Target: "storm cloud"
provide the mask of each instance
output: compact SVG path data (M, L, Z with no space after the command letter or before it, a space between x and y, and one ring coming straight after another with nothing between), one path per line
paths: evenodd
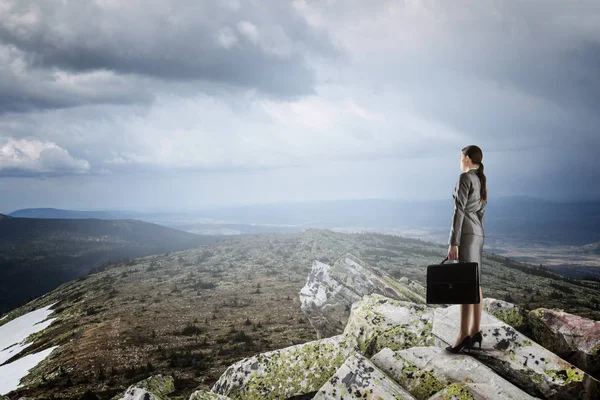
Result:
M6 87L3 110L26 110L30 108L20 98L32 98L31 107L44 108L74 105L78 102L122 102L148 99L148 95L136 95L137 88L153 84L140 78L146 77L162 81L205 81L246 88L254 88L265 94L285 98L314 93L315 77L306 60L308 54L334 58L340 54L324 30L314 29L293 9L291 3L275 1L263 4L233 1L225 2L169 1L163 0L119 2L115 1L58 1L13 0L1 2L0 10L0 40L4 60L3 83ZM34 80L43 85L38 92L31 90L31 85L8 85L12 78ZM77 98L71 101L64 96L65 92L74 94Z
M13 179L50 178L59 187L108 187L147 174L163 184L178 173L179 190L189 190L187 203L224 203L243 181L254 184L237 202L358 197L447 198L458 174L458 151L470 143L482 147L491 195L523 194L559 198L587 198L600 195L588 182L599 182L600 118L600 4L594 1L466 2L422 1L199 1L58 1L0 0L0 175ZM133 193L118 200L93 196L97 204L138 204ZM149 184L135 191L150 196L165 187ZM27 204L40 204L33 191ZM569 179L564 170L581 172ZM429 185L419 185L426 173ZM557 177L566 181L558 185L552 181Z

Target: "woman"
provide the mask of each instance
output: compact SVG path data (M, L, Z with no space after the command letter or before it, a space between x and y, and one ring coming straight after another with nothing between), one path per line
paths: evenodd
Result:
M462 149L460 155L460 165L461 173L453 193L454 207L451 230L449 240L448 259L463 262L478 262L478 275L481 277L481 269L484 238L483 220L487 199L486 178L484 174L484 167L482 161L483 156L480 147L471 145ZM453 353L458 353L466 345L469 350L475 342L481 347L482 335L480 328L480 324L482 309L482 297L481 286L479 286L480 302L476 304L461 304L461 313L460 330L454 346L447 346L446 350ZM469 323L472 315L473 317L472 325Z

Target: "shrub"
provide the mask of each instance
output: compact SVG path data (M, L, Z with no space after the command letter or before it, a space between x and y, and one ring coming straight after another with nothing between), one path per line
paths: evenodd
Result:
M205 328L194 326L196 325L188 324L187 326L183 328L180 332L181 335L188 335L188 336L200 334L205 332L206 330Z

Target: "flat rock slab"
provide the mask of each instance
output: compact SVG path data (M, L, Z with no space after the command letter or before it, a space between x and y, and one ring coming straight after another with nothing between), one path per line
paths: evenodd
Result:
M393 350L399 350L415 346L428 346L434 344L434 337L431 331L434 309L423 304L416 304L411 302L393 299L377 294L371 294L364 297L352 305L351 312L344 334L355 337L361 353L368 358L387 346Z
M306 314L319 339L342 333L348 321L351 305L365 295L376 293L384 295L390 298L405 300L421 304L425 303L424 295L425 291L422 285L404 278L399 281L395 280L383 271L368 265L363 261L351 254L346 254L336 260L332 266L315 260L304 287L300 291L301 310Z
M475 399L522 400L529 400L537 398L531 396L497 374L493 370L474 358L463 354L451 354L438 347L429 346L425 347L418 347L397 351L386 348L373 356L371 361L419 400L427 400L451 384L459 384L452 387L453 391L467 393Z
M356 348L356 338L344 335L337 335L332 337L309 342L273 351L263 353L244 359L230 366L213 386L211 392L235 399L285 399L318 391L323 385L336 371Z
M471 355L532 396L555 399L600 399L600 382L591 376L525 336L510 326L486 312L482 312L481 329L483 334L482 349L475 348L471 351ZM433 319L432 333L449 345L454 343L459 332L460 310L460 305L454 305L446 308L436 308Z
M358 353L349 356L345 362L314 396L312 400L349 400L354 399L358 400L367 399L399 399L414 400L414 397L386 375L367 358Z

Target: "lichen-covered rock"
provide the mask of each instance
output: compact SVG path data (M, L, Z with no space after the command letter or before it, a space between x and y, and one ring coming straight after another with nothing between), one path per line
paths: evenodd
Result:
M344 363L336 372L322 387L313 398L313 400L336 400L367 399L415 399L411 395L373 364L370 360L358 353L354 353L348 357Z
M541 345L594 376L598 378L600 374L600 322L567 313L561 310L543 308L539 308L529 312L529 324L532 329L534 339Z
M173 377L169 376L164 376L160 374L145 379L131 386L121 395L114 396L112 400L168 400L167 395L171 393L175 390Z
M356 350L356 341L354 337L345 335L338 335L331 337L256 355L242 360L230 366L213 386L210 391L219 394L228 396L232 399L281 399L316 392L335 372L352 352Z
M193 392L190 397L189 400L231 400L231 398L227 396L220 395L209 391L200 390Z
M370 266L358 258L349 253L335 260L333 267L315 260L305 285L300 292L301 309L305 313L316 332L318 339L339 334L343 331L348 321L351 305L365 295L376 293L395 299L405 300L421 304L425 303L424 288L416 282L411 282L406 278L400 282L394 279L385 272Z
M498 374L528 393L533 396L560 399L584 398L588 399L600 398L600 382L588 374L538 344L498 319L486 312L482 312L481 327L483 338L481 351L476 347L471 351L471 355L491 368ZM433 333L449 345L454 343L459 330L460 312L460 305L454 305L446 308L436 308L433 320Z
M422 304L416 304L411 302L393 299L377 294L371 294L354 303L351 308L351 315L343 334L355 336L361 353L369 358L383 348L388 347L395 351L415 346L432 346L434 337L431 331L434 309Z
M474 395L467 386L457 383L452 383L428 399L429 400L481 400L496 399L493 397L479 397Z
M388 348L383 349L372 357L371 361L419 400L426 400L451 384L459 384L465 387L467 392L476 399L521 400L535 399L498 375L491 369L472 357L462 354L451 354L438 347L429 346L427 347L415 347L398 351L393 351Z
M527 323L527 310L523 309L517 305L506 301L490 298L484 298L482 309L507 324L520 331L522 331Z

